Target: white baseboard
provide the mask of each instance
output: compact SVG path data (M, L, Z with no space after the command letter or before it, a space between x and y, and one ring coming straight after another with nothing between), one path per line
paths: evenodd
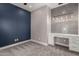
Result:
M28 40L16 43L10 45L4 46L6 47L1 47L0 50L2 50L8 48L21 44L31 41L31 40L32 39Z
M32 39L31 41L34 42L41 44L45 46L48 46L48 44L46 43L35 40Z

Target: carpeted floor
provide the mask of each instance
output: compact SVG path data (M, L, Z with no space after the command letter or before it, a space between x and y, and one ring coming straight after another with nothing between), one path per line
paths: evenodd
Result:
M54 46L56 47L50 46L45 46L32 42L29 42L19 45L9 48L5 49L0 51L0 56L79 56L79 53L69 51L68 48L63 47L59 46Z

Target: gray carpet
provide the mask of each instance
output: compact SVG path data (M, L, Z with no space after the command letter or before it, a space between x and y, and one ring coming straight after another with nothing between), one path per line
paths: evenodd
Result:
M9 48L5 49L0 51L0 56L79 56L79 53L69 51L68 48L63 47L59 46L54 46L56 47L50 46L45 46L32 42L29 42L19 45Z

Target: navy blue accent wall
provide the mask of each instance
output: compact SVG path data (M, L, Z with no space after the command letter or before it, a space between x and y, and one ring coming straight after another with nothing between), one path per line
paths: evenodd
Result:
M31 13L30 12L20 8L11 4L5 3L0 3L0 47L6 46L12 44L16 43L21 41L28 40L31 38ZM14 40L18 38L18 39L20 40L16 41Z

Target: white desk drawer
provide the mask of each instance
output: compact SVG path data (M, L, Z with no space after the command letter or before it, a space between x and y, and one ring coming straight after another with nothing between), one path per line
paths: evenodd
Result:
M79 52L79 47L77 46L71 46L69 49L73 51Z
M75 51L79 52L79 38L77 37L71 37L69 40L69 49Z

